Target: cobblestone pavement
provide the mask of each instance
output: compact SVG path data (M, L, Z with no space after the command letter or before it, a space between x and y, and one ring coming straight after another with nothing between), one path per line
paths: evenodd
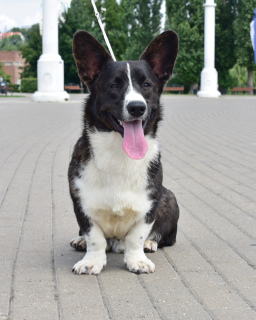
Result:
M164 184L176 194L181 210L177 241L175 246L162 249L149 256L157 266L154 274L139 275L128 273L123 264L123 255L108 254L108 266L99 276L78 276L71 273L72 266L85 254L74 250L69 245L69 240L77 235L78 229L68 190L67 169L73 146L81 131L81 100L84 95L72 95L72 101L64 103L34 103L28 98L0 98L0 231L1 246L0 257L1 264L0 283L0 319L24 320L145 319L256 319L256 153L256 97L233 96L217 99L199 99L193 96L165 95L162 99L165 109L165 116L158 139L161 145L164 170Z

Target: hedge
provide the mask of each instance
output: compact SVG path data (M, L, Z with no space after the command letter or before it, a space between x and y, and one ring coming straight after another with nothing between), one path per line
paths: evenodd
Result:
M13 88L13 92L19 92L19 85L17 84L9 84L8 86L9 90L11 88Z
M32 93L34 93L37 89L37 78L23 78L21 81L21 92Z

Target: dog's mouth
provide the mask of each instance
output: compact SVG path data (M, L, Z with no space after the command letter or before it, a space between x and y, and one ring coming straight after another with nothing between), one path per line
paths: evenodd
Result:
M119 120L116 117L109 113L109 117L113 127L115 131L119 132L123 138L123 148L127 155L131 158L137 160L144 158L146 153L148 149L148 145L144 135L144 129L147 122L142 120L136 119L132 121L127 121L127 122Z
M114 130L120 133L123 138L124 133L123 122L120 120L119 120L114 116L110 113L108 113L110 121Z

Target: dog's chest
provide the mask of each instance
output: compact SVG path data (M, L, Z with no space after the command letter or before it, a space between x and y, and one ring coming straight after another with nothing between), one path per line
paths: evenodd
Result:
M148 143L149 149L144 159L138 160L131 160L125 153L122 148L122 138L117 132L106 133L98 132L90 135L90 140L94 156L88 162L80 174L80 178L76 179L75 184L79 191L82 206L88 216L99 224L107 237L115 237L120 238L124 237L133 224L144 217L151 208L152 202L149 196L148 183L148 169L151 162L158 154L158 143L152 139L147 139Z

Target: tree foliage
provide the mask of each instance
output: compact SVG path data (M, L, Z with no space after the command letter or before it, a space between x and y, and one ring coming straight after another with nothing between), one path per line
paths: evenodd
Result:
M114 53L117 60L128 60L138 59L141 54L150 41L159 33L161 21L161 17L160 8L163 0L121 0L120 4L115 0L97 0L96 4ZM92 7L90 0L72 0L70 8L62 15L59 25L59 51L64 61L65 82L73 82L77 83L79 80L77 74L76 68L72 53L72 44L73 34L79 30L85 30L89 32L107 48Z
M234 27L236 44L236 48L235 52L238 65L242 67L246 67L248 72L248 77L247 86L253 86L253 70L256 70L254 58L254 54L252 45L250 37L250 23L253 19L254 15L254 10L256 7L256 0L237 0L236 9L236 13L237 17L234 23Z
M86 30L92 33L96 37L102 41L103 39L101 35L100 30L98 26L95 22L96 19L94 13L91 2L90 0L71 0L71 6L63 13L59 23L59 52L61 56L64 61L64 73L65 83L72 82L79 83L79 80L72 52L72 48L73 36L76 31L81 30ZM96 0L96 5L98 2Z
M20 47L20 50L24 59L25 59L25 65L26 63L24 70L21 75L22 78L37 77L37 62L39 58L42 53L42 38L40 34L39 28L39 24L35 24L35 25L28 29L25 35L25 44Z
M188 86L194 83L199 83L200 79L200 74L203 67L203 60L204 54L203 50L204 42L204 13L203 0L194 0L193 2L189 2L186 0L166 0L166 12L167 16L166 21L166 29L174 29L178 34L180 42L178 56L175 68L175 73L179 81Z
M10 83L10 80L11 76L6 74L4 70L3 69L1 62L0 64L0 77L2 77L4 81L9 81Z
M218 72L218 80L219 86L224 88L233 87L234 83L229 71L236 63L235 48L234 22L236 18L236 4L237 0L216 0L216 15L215 38L215 65Z
M161 25L161 6L164 0L95 0L97 7L117 60L137 60L145 48L160 31ZM250 24L254 15L253 11L256 7L256 0L215 0L216 4L215 55L215 65L218 72L219 86L226 88L234 85L234 71L230 74L229 70L236 64L249 70L255 70L253 51L250 36ZM188 86L194 83L200 83L200 75L203 68L204 46L204 6L205 0L166 0L166 29L173 29L177 32L180 39L180 47L173 81ZM79 80L72 52L72 43L74 33L79 30L87 30L107 48L90 0L71 0L71 6L62 15L59 22L59 52L64 61L64 69L65 83L71 82L78 83ZM20 49L27 65L22 77L36 77L37 62L42 52L42 43L38 25L34 25L28 30L15 28L11 31L21 31L25 38L23 46L16 36L10 37L8 41L4 39L0 42L0 50L7 48Z
M0 51L19 51L20 47L22 46L23 42L22 37L21 39L20 35L11 35L13 36L3 38L0 42Z
M253 69L255 70L253 51L250 38L250 24L254 15L253 11L256 7L256 0L215 0L216 4L215 35L215 65L218 72L218 81L220 86L226 88L231 87L235 85L234 78L231 77L229 71L237 62L241 66ZM203 67L204 44L204 0L195 0L191 1L181 0L166 0L167 11L166 28L171 28L177 31L180 39L180 49L175 69L178 79L186 85L191 84L194 82L199 82L200 74Z
M105 24L105 29L111 44L115 56L118 61L123 60L123 55L127 48L127 37L125 31L125 25L124 21L125 13L125 9L117 4L116 0L106 0L103 4L106 10L103 17L103 21Z
M120 3L121 8L123 8L124 12L123 21L124 29L126 37L127 45L125 52L123 54L123 60L137 60L142 53L146 47L160 31L161 21L162 15L160 11L163 0L122 0Z

